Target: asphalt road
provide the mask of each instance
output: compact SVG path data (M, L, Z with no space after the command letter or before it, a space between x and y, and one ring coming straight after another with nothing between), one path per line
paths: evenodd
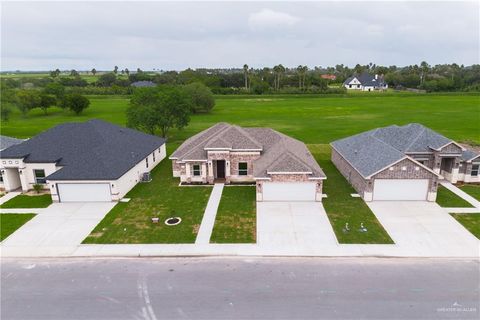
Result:
M253 259L231 258L166 258L162 259L100 259L25 260L19 261L3 259L1 265L1 319L252 319L426 319L479 319L480 301L479 291L480 275L480 261L470 260L396 259L379 259L257 258Z

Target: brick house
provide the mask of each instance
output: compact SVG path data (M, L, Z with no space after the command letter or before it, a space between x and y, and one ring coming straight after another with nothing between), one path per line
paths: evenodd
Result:
M403 126L391 126L372 130L332 142L332 161L340 171L365 201L378 200L422 200L435 201L439 179L445 179L453 183L458 181L471 182L480 182L478 174L480 162L480 155L447 138L420 124L410 124Z
M257 201L321 201L322 193L322 181L327 178L309 151L303 143L274 130L269 128L244 128L224 123L219 123L186 140L170 157L172 161L173 177L179 177L182 184L212 184L217 181L223 182L227 184L256 184L257 192Z

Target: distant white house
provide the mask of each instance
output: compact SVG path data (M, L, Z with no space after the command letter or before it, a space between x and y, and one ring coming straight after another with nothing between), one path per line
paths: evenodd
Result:
M384 80L383 75L372 75L366 72L359 75L354 75L348 78L344 82L344 87L348 90L374 91L375 90L385 90L388 88L388 84Z

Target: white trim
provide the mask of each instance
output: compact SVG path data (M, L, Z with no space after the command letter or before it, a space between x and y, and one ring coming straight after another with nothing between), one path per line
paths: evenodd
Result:
M457 153L459 154L440 154L437 156L442 157L457 157L461 156L461 153Z
M277 172L267 171L267 174L276 174L281 175L298 174L314 174L311 172Z
M268 177L253 177L254 180L266 181L270 181L272 179Z
M183 160L184 163L191 162L205 162L205 163L209 161L207 160Z
M441 177L442 176L435 172L431 169L420 163L414 159L408 156L406 156L396 161L395 162L390 164L383 168L368 176L368 178L370 178L384 170L402 161L403 160L408 159L414 162L414 163L430 172L439 177Z
M325 180L328 178L326 177L309 177L308 180Z
M264 150L262 149L243 149L225 148L215 148L205 147L204 150L207 151L225 151L240 152L244 151L245 152L260 152Z
M433 148L431 148L437 151L439 151L445 147L453 143L454 144L461 148L462 151L464 151L467 149L454 141L451 141L442 146L437 149Z

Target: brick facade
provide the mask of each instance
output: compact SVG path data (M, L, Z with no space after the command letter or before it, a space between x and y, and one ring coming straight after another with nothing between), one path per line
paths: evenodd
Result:
M418 165L410 159L404 159L396 164L378 173L372 177L372 187L375 179L429 179L429 192L436 192L437 188L437 176L431 172L422 167ZM391 167L394 170L390 170Z
M373 187L369 185L367 181L334 149L332 147L331 159L332 161L340 172L347 180L353 187L359 195L363 196L363 192L371 192Z

